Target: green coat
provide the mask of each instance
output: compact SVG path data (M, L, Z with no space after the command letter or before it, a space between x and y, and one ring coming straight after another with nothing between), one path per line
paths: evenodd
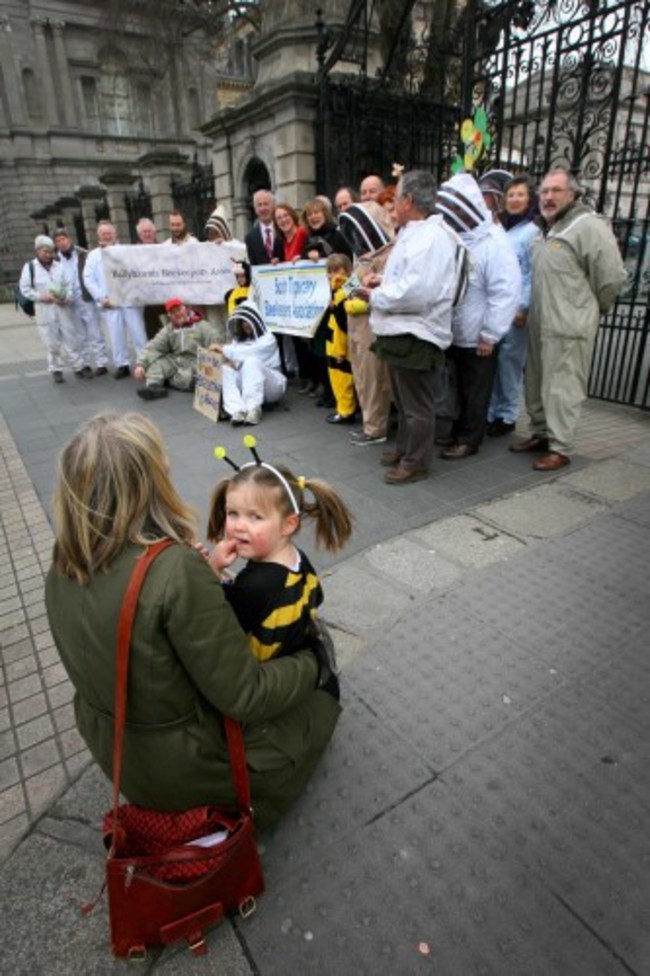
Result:
M247 640L223 594L221 584L204 559L190 547L175 545L161 553L151 567L141 593L133 631L127 695L127 715L121 792L132 802L162 810L179 811L209 802L224 803L234 799L227 747L218 714L230 715L243 723L253 801L257 822L264 827L277 819L304 788L334 730L341 708L328 693L315 690L318 664L310 650L261 664L250 654ZM52 633L62 661L75 688L75 713L80 732L103 772L112 777L114 673L117 623L121 602L138 550L129 547L116 559L108 572L98 574L85 587L51 569L46 580L46 604Z

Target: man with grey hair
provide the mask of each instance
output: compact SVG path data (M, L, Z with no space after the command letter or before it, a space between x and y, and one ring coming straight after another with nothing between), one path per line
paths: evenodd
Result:
M130 375L130 357L127 340L127 335L131 339L137 359L146 342L146 336L141 309L136 307L115 307L109 298L107 282L101 253L104 248L117 244L117 230L110 220L101 220L97 226L97 238L99 246L89 253L83 272L83 283L92 296L105 323L110 339L112 357L115 368L114 378L120 380Z
M465 249L459 238L440 216L432 213L435 204L436 186L433 176L426 171L412 171L403 174L398 184L395 205L396 222L400 230L382 274L370 273L362 280L370 301L370 326L376 338L375 353L388 364L394 401L397 409L398 427L394 449L385 451L380 459L388 468L383 480L389 485L404 485L427 477L434 443L436 396L436 370L444 361L444 351L452 342L451 318L464 262Z
M144 244L157 244L157 231L154 222L148 217L141 217L136 224L136 233L139 243Z
M581 202L581 190L576 178L563 169L552 169L543 179L539 193L541 215L543 222L542 233L532 241L532 288L528 322L528 348L525 383L526 407L531 421L531 436L509 447L515 453L544 452L533 466L536 470L553 471L569 464L582 402L586 398L589 373L600 316L611 308L625 280L625 271L615 238L606 221Z
M260 189L253 194L253 207L257 219L253 228L245 237L245 241L250 265L259 265L282 261L284 257L284 242L275 229L274 222L275 200L274 194L270 190Z

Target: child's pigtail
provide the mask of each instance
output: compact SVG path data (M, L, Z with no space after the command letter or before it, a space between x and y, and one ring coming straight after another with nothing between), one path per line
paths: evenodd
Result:
M297 480L296 486L299 490L311 492L314 501L308 503L303 496L301 500L301 511L303 515L314 519L316 528L316 542L331 552L337 552L341 550L350 538L352 531L352 515L340 495L325 482L315 479L307 479L301 478Z
M227 507L226 502L227 490L230 484L230 479L225 479L218 483L214 491L210 505L210 512L207 530L207 536L210 542L216 543L222 539L225 528Z

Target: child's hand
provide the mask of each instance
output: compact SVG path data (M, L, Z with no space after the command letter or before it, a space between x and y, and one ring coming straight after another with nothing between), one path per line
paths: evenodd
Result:
M203 542L200 540L196 540L191 543L191 547L195 549L208 562L210 557L210 552Z
M229 540L225 539L218 542L214 547L211 554L209 556L208 560L213 570L218 574L226 568L234 563L237 558L237 550L235 540Z

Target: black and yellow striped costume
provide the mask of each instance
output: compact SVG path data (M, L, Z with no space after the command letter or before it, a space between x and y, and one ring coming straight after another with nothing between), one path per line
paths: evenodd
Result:
M345 309L346 293L340 287L333 290L327 323L326 353L329 377L335 399L337 413L346 418L356 413L357 403L351 364L348 351L348 330L347 313Z
M235 612L240 624L249 637L251 651L258 660L264 661L276 656L291 654L308 646L309 622L323 600L323 593L314 569L303 551L297 550L300 558L299 565L295 571L277 563L249 562L233 581L224 582L224 593Z

